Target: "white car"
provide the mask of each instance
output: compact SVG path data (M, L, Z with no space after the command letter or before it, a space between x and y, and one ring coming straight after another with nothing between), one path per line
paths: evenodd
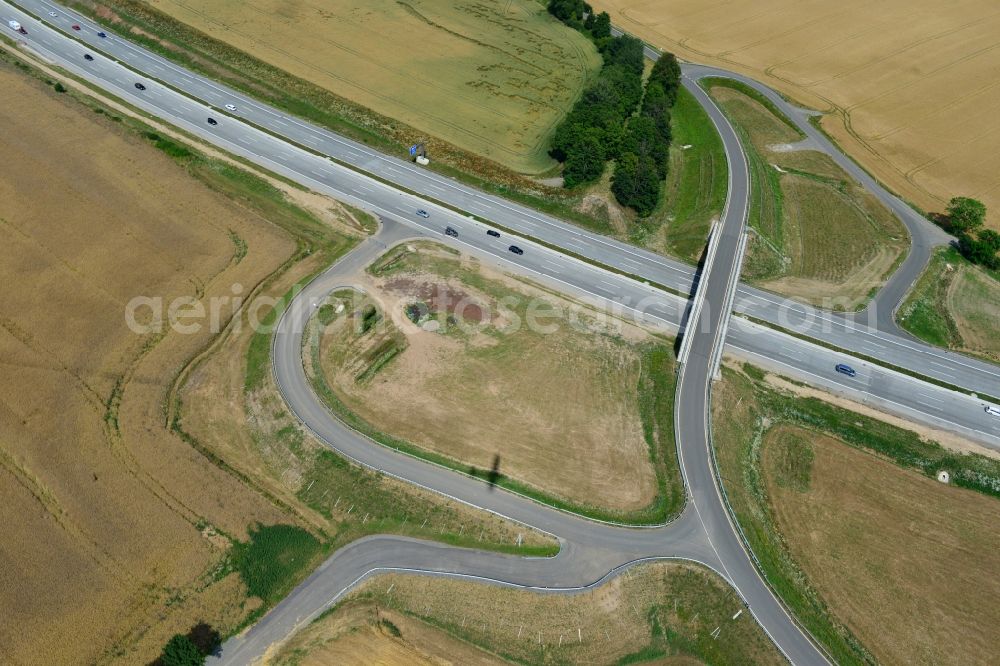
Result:
M51 17L57 17L57 13L52 11L51 11L47 14Z
M996 417L1000 417L1000 408L990 405L984 405L984 411L992 416Z
M234 112L237 111L237 107L235 105L231 104L226 104L225 107L228 111Z

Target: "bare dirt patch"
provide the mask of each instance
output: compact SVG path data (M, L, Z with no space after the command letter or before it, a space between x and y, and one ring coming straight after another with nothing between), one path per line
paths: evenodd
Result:
M790 552L834 612L883 663L990 663L1000 647L997 633L985 629L1000 621L996 600L1000 595L1000 582L994 574L1000 567L1000 531L996 530L997 499L943 484L846 445L833 438L802 429L782 427L769 432L764 441L762 463L777 523ZM777 464L779 441L785 434L805 440L812 454L807 491L782 483Z
M644 436L638 404L641 347L653 339L635 328L629 335L641 337L639 342L605 330L577 305L581 328L575 328L566 314L574 305L465 259L422 248L415 253L387 254L388 274L357 276L356 281L369 294L364 301L348 306L355 315L376 306L378 326L360 336L356 319L334 321L323 336L321 351L328 381L338 397L352 410L381 431L475 467L501 473L570 500L627 510L645 507L656 493L655 475ZM414 302L424 306L420 323L429 318L441 324L437 332L429 332L403 315Z
M927 210L941 210L949 197L961 194L981 198L992 211L988 224L1000 229L1000 190L993 175L1000 170L1000 137L994 121L1000 111L1000 92L991 74L1000 62L1000 51L996 47L1000 13L990 0L942 5L898 0L876 3L855 0L837 4L776 0L767 4L745 1L709 5L693 0L666 3L647 0L597 0L594 8L608 11L617 25L649 42L697 62L716 64L757 78L805 104L829 112L822 124L854 158L895 190Z

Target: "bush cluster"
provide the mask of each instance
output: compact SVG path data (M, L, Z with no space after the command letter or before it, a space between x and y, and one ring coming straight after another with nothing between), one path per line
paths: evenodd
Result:
M644 92L642 85L644 58L642 41L627 35L612 37L610 33L610 19L606 12L595 14L584 0L549 0L548 11L556 18L590 36L603 56L604 64L596 79L585 91L555 132L550 154L563 163L564 186L570 188L597 180L603 172L607 161L614 160L616 164L612 190L619 203L634 209L641 215L648 215L658 203L667 170L671 137L670 110L676 100L680 83L680 68L673 54L664 54L654 66Z
M969 261L992 270L1000 270L1000 233L990 229L983 229L986 213L986 207L981 201L965 197L953 197L946 208L946 214L940 218L943 227L957 237L959 251Z
M670 120L670 110L676 101L680 84L680 68L673 54L662 54L656 62L648 79L639 115L630 121L613 176L612 191L620 204L633 208L641 216L649 215L658 204L669 162L669 151L672 138Z

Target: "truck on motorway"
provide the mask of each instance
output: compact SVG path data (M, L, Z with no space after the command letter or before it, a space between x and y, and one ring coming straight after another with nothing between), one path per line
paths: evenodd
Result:
M27 32L23 26L18 22L14 20L10 20L8 24L11 29L26 36Z

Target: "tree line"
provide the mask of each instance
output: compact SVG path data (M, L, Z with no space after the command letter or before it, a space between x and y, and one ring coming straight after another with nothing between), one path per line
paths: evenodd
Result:
M983 228L986 214L986 207L981 201L967 197L953 197L946 208L946 215L939 219L944 228L958 238L958 249L963 256L971 262L993 270L1000 270L1000 232Z
M649 215L659 202L669 163L669 151L672 139L670 111L676 101L680 84L680 68L673 54L661 55L654 65L647 83L639 115L631 119L615 167L612 183L612 191L619 203L632 208L641 216Z
M603 57L603 65L595 80L588 86L554 133L550 154L563 164L564 187L570 188L595 181L601 176L608 160L616 161L612 190L619 203L634 209L641 215L648 215L658 203L667 170L671 138L670 110L676 100L680 83L680 68L673 54L665 54L657 61L643 91L642 74L645 66L642 41L627 35L611 37L610 18L605 11L596 15L584 0L550 0L548 10L553 16L591 37Z

